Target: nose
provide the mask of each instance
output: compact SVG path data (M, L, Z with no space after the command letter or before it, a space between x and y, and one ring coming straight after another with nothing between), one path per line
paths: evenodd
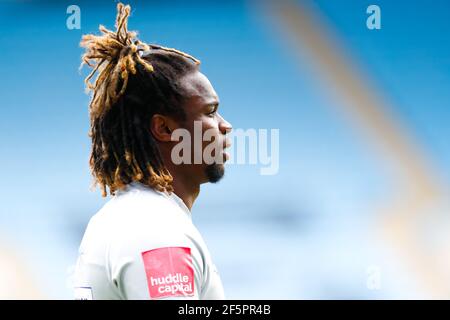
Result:
M227 121L220 115L219 116L219 129L224 135L231 132L232 130L232 125Z

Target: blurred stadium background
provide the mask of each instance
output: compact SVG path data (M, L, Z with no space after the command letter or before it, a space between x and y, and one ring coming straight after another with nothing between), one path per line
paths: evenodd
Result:
M280 166L278 175L261 176L256 165L228 165L225 179L216 185L204 185L193 211L193 218L205 238L220 271L228 299L377 299L450 298L450 89L450 3L444 0L426 1L313 0L284 2L276 1L131 1L133 13L129 23L130 30L139 30L141 40L181 49L202 60L201 70L209 77L220 97L222 113L236 128L280 129ZM71 299L70 277L77 257L77 249L88 220L104 203L99 191L90 192L87 97L84 93L83 79L86 72L78 73L81 51L78 44L82 34L96 32L100 23L112 29L115 16L115 1L4 1L0 3L1 106L0 127L2 182L0 186L0 298L30 298ZM366 27L367 7L372 4L381 7L381 30L370 30ZM67 6L77 4L81 10L81 30L67 30Z

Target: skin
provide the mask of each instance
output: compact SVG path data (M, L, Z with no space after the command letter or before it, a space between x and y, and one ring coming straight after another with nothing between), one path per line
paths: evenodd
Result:
M200 191L200 185L207 182L216 182L224 175L224 164L218 164L209 165L205 163L195 164L191 160L191 164L183 164L175 165L171 159L171 152L173 147L178 143L171 140L171 133L178 128L183 128L188 130L192 136L191 146L194 147L194 121L201 121L202 133L209 129L213 130L218 144L220 147L219 151L222 155L224 162L227 160L228 156L223 150L230 146L230 141L226 138L226 134L230 132L232 128L231 124L224 119L218 112L219 98L213 87L207 77L199 71L195 71L180 79L180 83L184 89L185 93L185 102L184 107L186 118L183 123L167 116L157 114L152 117L150 129L158 144L166 167L173 177L173 183L174 193L183 200L190 211ZM202 153L206 146L211 142L205 140L202 145ZM215 178L212 178L211 172L214 173Z

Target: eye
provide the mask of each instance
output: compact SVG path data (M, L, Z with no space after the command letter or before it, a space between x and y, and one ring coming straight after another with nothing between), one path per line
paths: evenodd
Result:
M211 112L207 113L208 116L213 116L217 113L217 109L218 109L216 105Z

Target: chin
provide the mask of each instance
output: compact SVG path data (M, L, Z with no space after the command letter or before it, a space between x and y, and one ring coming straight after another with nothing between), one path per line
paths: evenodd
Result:
M225 168L223 164L211 164L206 167L205 171L208 182L215 183L221 180L223 177L225 173Z

